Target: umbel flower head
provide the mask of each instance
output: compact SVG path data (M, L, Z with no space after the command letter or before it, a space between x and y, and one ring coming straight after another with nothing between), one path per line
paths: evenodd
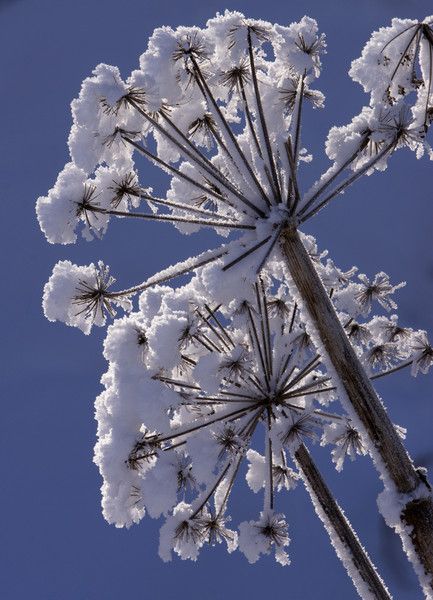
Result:
M313 19L306 17L285 27L247 18L240 13L227 11L208 21L205 27L156 28L137 68L125 81L116 67L100 64L86 80L72 106L73 123L68 141L71 159L59 175L54 187L36 203L39 223L49 243L74 244L80 231L87 240L104 235L111 217L170 223L187 235L207 226L230 241L164 270L140 284L118 291L105 265L79 267L63 260L56 266L44 292L44 308L49 320L61 320L88 333L93 323L102 326L117 304L130 311L132 296L141 292L139 311L113 324L104 349L111 366L103 379L105 390L97 400L98 437L95 458L103 476L103 511L108 520L120 526L139 521L144 514L167 517L161 531L160 556L169 561L173 550L183 558L195 559L203 544L225 542L230 552L238 546L251 562L272 550L280 564L287 564L288 532L283 512L275 506L274 492L293 487L298 475L287 463L306 451L304 443L318 439L334 445L333 459L340 470L345 457L370 452L386 485L404 494L421 483L369 380L411 365L413 374L430 368L433 355L425 334L400 327L394 315L369 318L374 302L387 311L395 310L393 295L397 289L383 272L371 280L352 269L344 273L317 251L314 241L296 230L363 176L385 169L391 154L402 147L433 157L426 139L432 116L432 18L418 22L394 20L391 27L375 32L350 72L370 95L370 102L348 124L330 129L324 149L332 165L314 182L308 182L307 164L313 159L302 143L302 127L309 110L324 107L324 95L315 88L327 44ZM264 489L264 502L258 518L241 523L238 533L229 528L228 500L243 457L249 461L247 480L254 490ZM169 179L166 193L154 194L148 172L138 169L137 156L164 171ZM176 292L159 287L175 277L196 271L192 284ZM319 408L338 396L351 415L330 413ZM352 388L344 369L350 363L355 375ZM398 526L406 546L408 528ZM262 432L262 447L251 448ZM378 410L367 412L371 398ZM417 545L417 529L411 539Z
M185 235L209 226L222 236L238 233L234 241L206 253L206 262L224 257L220 267L220 276L232 269L248 270L252 284L271 256L278 256L285 227L303 224L364 174L384 169L391 154L403 145L415 151L418 156L431 151L425 139L432 112L432 40L431 17L420 23L395 19L391 26L374 33L361 55L352 65L351 76L372 93L371 102L346 126L330 128L325 150L333 165L314 183L303 184L304 167L312 158L301 142L302 121L311 108L323 107L324 95L313 87L320 74L322 58L326 48L325 37L318 32L317 22L307 16L287 27L247 18L240 13L227 11L208 21L205 27L158 28L154 32L136 70L124 81L117 67L100 64L83 83L79 96L72 103L73 126L68 140L72 162L67 164L47 196L38 199L37 212L41 227L50 243L75 243L79 229L87 239L105 234L111 216L172 223ZM134 162L137 154L164 171L170 178L167 192L162 198L151 193L148 171L140 173ZM168 279L203 264L203 256L171 267Z
M253 285L245 284L243 296L226 303L212 288L212 273L217 266L209 265L187 285L175 291L161 285L141 293L140 310L111 324L103 349L110 366L102 381L106 388L96 401L99 440L95 448L95 459L103 477L103 513L108 522L127 527L147 514L153 518L165 517L158 550L163 560L171 560L172 550L182 558L196 559L203 544L226 543L229 552L239 548L251 563L272 550L278 563L289 564L286 548L289 539L284 506L277 501L276 493L295 488L300 475L292 461L301 445L319 440L334 447L332 454L338 470L342 469L344 458L367 453L356 425L339 410L330 413L326 407L338 398L338 391L307 332L298 307L285 284L281 284L268 270ZM351 282L356 272L344 276L333 264L318 263L340 306L339 317L348 331L363 327L366 335L350 337L358 355L367 362L374 347L390 345L386 360L371 363L372 379L411 365L420 355L413 345L422 333L398 326L397 316L376 316L366 321L358 299L360 283ZM246 481L254 493L263 492L263 504L256 519L241 522L238 532L230 527L229 500L244 461L248 465Z

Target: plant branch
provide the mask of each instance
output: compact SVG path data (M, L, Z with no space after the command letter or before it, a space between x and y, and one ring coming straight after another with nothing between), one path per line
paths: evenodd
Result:
M391 596L378 574L376 569L360 542L350 523L342 511L318 470L305 446L302 443L294 453L295 460L302 475L305 486L312 500L316 512L323 523L331 539L331 543L353 582L361 598L374 598L378 600L390 600ZM367 595L363 586L358 583L359 576L370 593Z
M330 364L345 409L352 421L364 429L360 432L387 488L393 489L402 496L417 491L427 496L421 500L409 500L402 512L402 526L399 530L403 543L407 541L406 527L411 527L410 538L414 548L414 567L418 568L419 561L427 574L433 576L433 501L426 486L414 466L354 350L340 322L330 299L303 244L295 227L291 226L283 232L281 248L291 277L298 292L301 297L305 312L304 318L310 325L309 335L317 339L324 352L322 359Z

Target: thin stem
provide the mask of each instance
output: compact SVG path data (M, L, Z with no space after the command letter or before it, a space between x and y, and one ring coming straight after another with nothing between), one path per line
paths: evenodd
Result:
M249 331L252 347L256 346L258 352L261 365L265 378L266 386L269 390L269 375L266 364L265 356L262 351L260 344L256 326L253 317L250 307L248 305L247 309L251 328Z
M285 393L294 386L301 380L305 377L312 371L315 369L320 361L320 355L317 355L307 363L300 372L298 372L296 376L286 385L284 387L282 391Z
M221 393L220 391L220 395L223 395L236 397L243 398L251 400L255 400L257 401L261 398L254 398L253 396L249 395L241 394L239 393L222 391Z
M220 516L224 510L234 482L240 466L243 459L245 455L244 449L249 442L254 432L257 425L259 419L264 409L260 408L257 412L252 418L246 425L242 433L245 435L244 444L244 448L239 451L236 461L236 464L219 509L218 512L218 516Z
M273 373L272 339L271 338L268 305L266 297L265 289L262 278L259 278L260 286L261 296L259 293L259 285L256 284L257 295L259 296L261 301L260 306L260 311L262 315L262 320L264 327L264 341L266 341L268 360L268 366L269 376L271 380Z
M252 169L244 154L241 150L234 134L224 117L221 110L212 94L208 85L195 58L191 54L191 60L197 75L196 80L202 85L199 85L201 91L207 102L211 104L219 121L220 121L228 136L236 152L238 157L243 164L255 187L259 192L266 205L269 206L269 200ZM265 217L264 212L260 216Z
M380 373L371 376L369 380L374 380L399 371L400 370L405 368L411 365L413 361L411 359L401 363L401 364Z
M400 32L394 36L382 47L381 52L382 53L392 42L405 33L414 27L418 28L422 27L420 23L416 23L418 24L411 25L405 28Z
M253 138L257 153L261 160L264 161L263 156L254 126L252 116L249 107L244 84L241 78L238 85L239 90L244 106L244 110L249 129ZM273 189L273 184L271 176L268 169L264 163L264 170L268 180L271 190Z
M290 215L293 216L296 212L296 210L301 200L299 190L297 179L297 172L296 165L294 157L292 150L292 146L290 136L285 144L285 147L290 168L290 173L291 177L290 180L293 187L294 193L295 198L293 203L290 207Z
M226 340L212 324L210 321L209 317L204 316L200 311L199 309L196 309L196 312L201 319L205 322L214 334L230 352L231 348L230 346Z
M159 113L181 138L188 148L182 144L165 129L154 119L139 107L134 101L130 100L130 104L143 116L167 139L190 160L197 166L203 170L220 185L237 198L244 204L257 213L257 208L239 192L223 174L202 154L170 119L163 111Z
M148 279L144 282L138 285L116 292L106 292L106 298L116 298L130 296L154 286L164 283L173 279L192 272L194 270L222 258L228 251L228 247L224 251L219 248L215 250L207 251L195 257L195 260L188 259L159 272L159 274Z
M169 215L154 214L140 213L128 211L122 211L111 209L105 209L94 207L90 211L104 214L108 214L114 216L122 217L139 218L147 220L163 221L168 222L176 222L194 224L198 224L210 227L247 230L255 230L255 226L240 224L224 221L216 221L186 217L180 217Z
M308 212L301 218L299 220L299 224L304 222L313 216L334 198L339 195L342 191L348 187L363 175L388 153L392 151L396 144L396 139L393 139L393 141L384 147L378 154L365 164L351 176L344 181L329 194L314 208ZM298 214L298 218L304 211L303 208Z
M215 350L219 353L221 353L221 349L210 340L207 336L202 336L204 337L206 341L204 341L201 337L196 334L196 335L191 336L206 349L210 352L212 352Z
M164 383L165 383L178 387L182 387L199 391L201 391L201 388L197 385L191 384L186 381L181 380L177 380L172 378L160 375L155 375L154 378L155 379Z
M322 393L323 392L335 391L337 387L331 387L327 388L320 388L309 391L302 392L298 393L298 390L294 390L293 392L288 394L284 394L281 396L283 399L287 399L307 396L310 395L317 395Z
M215 482L200 496L196 500L195 504L198 504L198 506L189 518L191 520L195 518L200 512L215 492L221 483L230 467L232 462L232 457L226 463L224 467L221 471L216 478Z
M273 510L274 506L273 478L273 459L271 433L271 412L268 407L267 412L266 442L266 447L268 470L268 474L266 478L269 489L265 492L269 505L269 506L264 507ZM266 499L265 502L266 505Z
M142 191L139 197L148 201L154 204L158 204L172 208L178 208L182 210L190 212L195 214L208 216L214 219L227 219L227 217L212 211L204 209L193 207L187 204L182 203L154 197Z
M149 151L143 146L122 134L122 138L150 160L158 164L164 169L166 169L172 173L177 177L186 181L206 194L212 196L223 203L227 203L232 206L225 197L218 193L211 188L201 184L184 173L158 157ZM264 214L260 212L260 216L264 216Z
M297 93L297 104L296 117L295 138L293 146L293 160L295 167L296 172L299 153L300 139L302 112L304 94L305 76L305 70L299 82Z
M280 383L285 372L290 362L293 355L293 348L284 360L283 358L282 358L277 379L278 385L280 385ZM293 371L295 367L293 367L291 372L294 372ZM292 374L289 374L289 378L290 376Z
M413 41L418 33L418 29L416 29L414 34L411 38L404 51L405 52L402 52L398 62L391 76L391 81L393 80L398 69L406 55Z
M276 243L278 240L281 232L286 223L281 222L276 229L272 235L268 240L272 238L272 240L267 249L264 256L260 262L256 270L256 274L259 275L266 264L269 257L274 248Z
M264 113L258 82L251 36L251 29L248 27L247 33L249 60L250 58L250 65L254 90L258 113L267 154L273 183L272 187L275 201L280 203L281 199L281 193L275 167L268 130Z
M297 311L297 303L295 302L294 304L292 316L290 323L289 329L289 333L291 333L292 332L295 320L296 313Z
M247 250L237 257L237 258L226 264L222 267L222 271L225 271L229 269L234 266L248 256L253 253L264 245L270 240L272 236L268 236L256 244L252 246Z
M260 158L263 160L263 156L255 130L253 124L253 122L247 98L243 81L242 82L242 78L239 83L239 90L243 101L246 118L251 134L252 135L257 152Z
M209 306L206 304L204 306L208 313L209 313L210 317L212 317L219 328L224 335L234 349L235 345L231 337L227 332L227 331L221 323L215 313L215 311L212 311Z
M325 412L320 410L315 410L311 413L329 421L330 420L334 421L335 420L340 421L346 418L334 413ZM297 411L304 412L308 410L307 408L292 404L288 402L284 402L284 405L292 410Z
M256 403L257 405L258 400L252 397L248 398L243 397L243 398L237 400L233 398L220 398L204 396L197 396L193 397L197 400L200 400L218 403L233 402L242 403L249 402ZM203 402L199 402L200 405Z
M369 592L368 597L373 597L378 600L391 600L389 593L366 552L359 541L351 526L322 477L305 446L302 444L294 453L294 458L301 473L306 487L312 499L317 514L322 521L332 540L332 544L361 597L366 598L364 586L368 588ZM363 580L363 585L358 584L359 578ZM339 541L338 545L334 542L335 538Z
M363 149L368 141L368 136L364 135L362 138L358 147L352 155L344 161L336 171L325 181L322 184L305 203L299 212L297 216L302 216L314 203L315 201L352 162L357 158L359 154ZM304 200L308 198L310 192L307 192L304 197Z
M299 393L310 390L312 388L314 388L330 380L331 378L327 376L316 379L316 380L302 386L293 390L293 393Z
M430 95L432 86L433 70L433 39L429 40L429 76L429 80L426 97L426 101L425 118L424 125L426 129L427 127L428 115L428 111L430 99Z
M180 436L189 434L200 429L232 417L239 418L242 414L246 414L253 409L249 406L231 411L224 412L223 414L219 413L215 417L208 419L204 419L201 423L193 425L177 428L179 429L174 429L168 434L164 434L160 436L156 436L149 438L152 442L154 441L161 442L173 439Z
M259 311L259 319L261 336L262 342L263 354L265 362L266 372L269 382L271 378L270 361L269 354L270 348L268 342L267 334L265 326L265 322L261 298L259 292L259 287L257 283L255 283L256 298L258 311Z

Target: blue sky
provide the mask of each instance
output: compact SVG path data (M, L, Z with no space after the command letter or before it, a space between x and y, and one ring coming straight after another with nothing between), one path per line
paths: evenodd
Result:
M7 600L113 600L121 598L211 600L242 598L257 600L266 596L294 600L354 598L358 597L334 553L302 487L283 498L290 528L292 565L283 569L268 558L251 567L239 552L229 556L221 547L204 550L198 562L163 564L157 556L158 524L146 519L132 530L118 530L104 522L100 510L100 476L91 459L96 427L93 417L93 399L100 390L99 377L107 367L100 351L104 332L96 331L89 339L76 331L44 320L41 309L41 291L56 260L67 258L81 265L100 259L110 264L122 288L181 258L212 245L212 234L183 237L167 225L114 222L102 242L82 242L72 247L48 246L39 230L34 211L34 200L47 191L68 158L66 141L71 122L69 102L78 93L81 81L100 61L118 65L125 76L134 68L152 30L159 25L202 24L218 10L237 9L250 16L286 24L307 14L315 18L328 37L328 51L319 87L327 94L326 109L312 113L304 130L306 143L317 158L317 169L326 165L322 145L330 125L346 123L368 99L346 72L372 30L389 22L392 16L422 18L431 11L431 1L349 0L260 1L217 1L93 0L0 0L0 54L2 131L1 200L5 212L1 222L3 294L4 306L1 312L3 347L1 458L4 463L1 498L1 547L3 570L0 576L0 595ZM400 319L403 324L433 331L433 289L431 163L403 150L393 158L387 172L364 179L307 226L339 266L357 266L370 276L383 269L395 281L408 281L398 297ZM415 600L422 597L396 538L376 515L375 499L381 486L368 458L360 459L337 476L330 463L329 453L314 447L312 452L396 598ZM401 373L377 386L394 421L408 428L407 446L417 462L433 469L432 426L432 378ZM243 486L238 486L233 511L237 521L256 517L260 501ZM148 169L146 185L164 186L164 177L154 169Z

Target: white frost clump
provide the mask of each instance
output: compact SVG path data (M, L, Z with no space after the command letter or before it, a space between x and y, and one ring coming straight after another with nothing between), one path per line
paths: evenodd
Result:
M48 193L48 197L40 197L37 202L36 210L40 226L46 237L50 243L58 243L65 244L74 243L77 238L75 231L77 223L81 219L80 208L80 204L85 196L91 192L85 188L85 182L87 178L85 172L73 163L67 163L64 168L59 174L55 185Z
M371 103L378 103L391 99L395 102L413 91L422 97L425 86L422 76L426 77L429 71L428 56L425 51L428 47L428 33L426 37L425 28L430 28L433 21L433 16L425 18L423 22L418 22L414 20L393 18L390 26L381 28L374 32L362 51L361 57L353 61L349 73L353 80L359 82L363 87L365 91L371 93Z
M287 530L287 524L282 514L275 514L269 511L262 511L259 521L252 521L240 523L239 548L244 554L250 563L255 563L259 558L261 554L268 554L274 548L276 561L283 566L289 565L290 561L287 552L283 549L289 545L290 540Z
M415 377L420 371L425 375L433 364L433 348L429 342L425 331L420 331L413 336L412 349L414 353L411 372Z
M84 80L78 98L72 101L71 106L74 121L69 138L69 148L73 161L87 173L91 173L98 164L106 163L110 165L115 164L122 166L132 166L132 150L122 140L121 135L123 131L135 136L142 127L142 119L137 115L123 113L120 117L119 112L124 96L128 93L129 88L122 80L118 68L110 65L100 64L94 70L92 76Z
M125 297L110 298L109 293L109 287L116 281L109 273L109 269L100 261L96 267L93 263L87 266L78 266L68 261L59 261L55 266L51 276L44 288L43 301L44 314L51 321L61 321L68 325L80 328L85 334L89 334L93 324L100 326L105 325L107 313L113 318L116 313L112 304L118 305L127 310L131 310L131 301Z
M138 206L142 192L139 186L136 173L132 170L102 166L96 170L94 178L87 179L85 172L70 161L59 175L54 187L48 192L48 196L39 198L36 207L39 224L46 237L48 242L66 244L75 243L77 236L77 230L81 227L83 237L90 242L95 236L100 238L106 231L111 214L128 211L133 207Z
M321 445L334 444L335 446L332 452L332 459L336 466L337 471L342 471L346 455L353 461L357 455L365 455L367 451L363 444L360 434L347 420L343 420L339 423L333 423L325 427L321 442Z

